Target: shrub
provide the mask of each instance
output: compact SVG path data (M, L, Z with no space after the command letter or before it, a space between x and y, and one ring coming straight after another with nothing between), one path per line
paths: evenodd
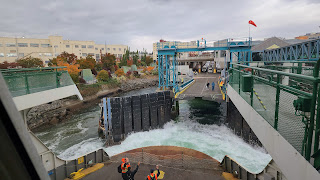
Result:
M118 83L120 83L126 81L126 77L124 76L119 76L121 77L117 77L116 79Z
M109 73L105 70L102 70L98 73L97 78L99 82L104 82L108 81L109 77Z
M74 83L79 83L79 77L77 73L71 73L70 75Z
M126 74L127 77L131 77L129 76L133 73L130 71L129 70Z
M79 77L79 83L83 84L87 83L86 82L83 78Z
M151 71L151 74L154 75L158 75L158 70L155 70Z
M124 71L122 69L118 69L115 73L118 77L123 76L125 75Z

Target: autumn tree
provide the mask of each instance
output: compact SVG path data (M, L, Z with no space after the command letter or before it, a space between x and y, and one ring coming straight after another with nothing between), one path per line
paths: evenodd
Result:
M116 64L116 57L112 54L108 53L106 54L101 57L101 61L103 65L103 69L104 68L113 72L114 72L114 67Z
M96 62L94 58L90 55L85 58L80 58L80 60L77 60L77 63L81 66L78 68L83 69L94 69L96 65Z
M97 78L99 82L104 82L108 81L109 77L109 75L107 71L106 70L102 70L98 73Z
M2 63L0 63L0 69L3 69L16 68L20 66L18 63L14 62L8 63L10 62L5 61Z
M59 56L56 57L58 58L54 58L49 61L48 65L51 66L57 66L57 62L58 60L61 61L65 62L69 64L71 64L77 61L77 56L72 53L73 54L70 54L66 52L62 52Z
M70 75L72 79L75 83L79 82L79 73L80 71L79 66L81 65L77 64L76 58L72 63L71 61L70 65L67 61L66 62L64 57L58 56L58 57L53 59L55 59L55 65L52 66L60 66L58 67L62 66L67 67L62 69L63 70L67 70Z
M35 58L30 56L22 59L20 59L18 60L17 63L24 68L42 67L44 66L43 63L43 61L39 58Z

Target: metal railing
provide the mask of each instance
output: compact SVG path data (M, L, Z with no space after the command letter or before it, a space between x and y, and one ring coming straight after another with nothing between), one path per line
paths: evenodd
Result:
M319 71L320 59L314 65L312 75L305 75L296 71L286 72L281 71L282 67L269 69L237 64L232 64L233 67L229 70L229 83L234 90L250 105L276 130L303 156L310 162L312 147L314 153L319 151L320 116L320 106L318 106L320 101L319 76ZM302 101L302 105L298 103Z
M71 78L67 71L64 71L65 67L47 67L43 68L34 68L12 69L1 69L0 71L2 74L13 97L21 96L24 95L38 92L52 89L70 85L73 85L74 83Z

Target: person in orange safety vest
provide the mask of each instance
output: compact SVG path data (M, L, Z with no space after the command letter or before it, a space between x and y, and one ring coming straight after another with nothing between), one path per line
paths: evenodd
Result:
M117 168L120 169L121 167L122 178L125 180L127 179L127 173L130 168L131 168L130 166L129 159L127 158L122 158L122 164Z
M159 167L160 166L156 165L156 170L157 168L158 172L157 174L154 174L154 170L152 169L150 170L150 174L148 175L146 180L157 180L159 175L160 175L160 172Z

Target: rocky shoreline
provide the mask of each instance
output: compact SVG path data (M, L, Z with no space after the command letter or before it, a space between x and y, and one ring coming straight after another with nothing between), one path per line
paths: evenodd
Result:
M78 100L76 97L72 97L55 101L50 103L41 105L33 108L28 112L27 117L27 122L29 129L34 130L41 128L46 127L65 121L70 118L73 114L78 112L86 108L88 108L100 102L101 97L108 97L117 96L118 94L134 90L141 89L158 85L158 77L153 77L149 78L137 79L129 80L123 83L121 83L120 87L114 88L109 88L106 86L102 86L101 90L94 95L90 96L86 96L83 101Z

